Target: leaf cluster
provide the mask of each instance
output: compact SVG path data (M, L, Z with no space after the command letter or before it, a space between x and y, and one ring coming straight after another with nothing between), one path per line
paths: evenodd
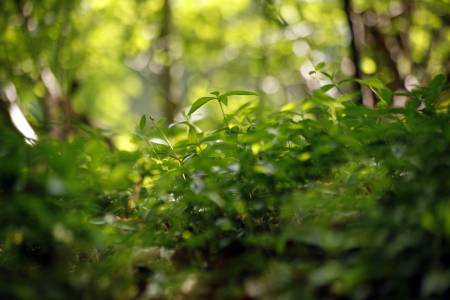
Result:
M334 81L334 74L322 73L332 81L331 85L322 87L301 105L288 105L281 109L263 112L265 120L263 124L256 122L261 112L248 106L239 109L229 117L234 126L213 130L206 134L199 131L188 119L199 107L214 99L221 103L228 94L210 93L216 97L202 97L194 103L182 124L188 127L187 135L173 145L157 143L152 151L147 150L148 160L143 171L148 183L140 199L138 215L145 223L146 232L141 238L153 236L146 246L174 249L171 263L175 270L168 278L184 277L178 286L170 279L161 284L190 297L201 297L195 289L182 288L191 280L211 298L252 297L256 299L273 299L281 294L293 300L300 294L309 299L349 299L426 298L432 295L444 300L450 289L447 265L443 262L449 250L445 197L450 187L447 181L450 171L447 165L450 142L450 118L447 108L442 106L442 91L449 87L443 75L436 76L427 88L423 87L401 95L410 98L404 108L392 107L394 93L377 79ZM371 88L383 105L375 110L353 104L359 93L333 98L326 92L351 81L356 81ZM436 248L428 246L437 242Z
M362 84L369 86L385 105L374 110L353 104L360 94L344 94L335 98L328 93L331 88L337 89L348 81L334 83L334 75L330 75L333 87L323 86L301 104L291 103L278 110L270 109L261 110L250 102L223 116L226 127L202 129L190 118L197 109L214 99L225 106L229 97L235 95L256 96L250 92L212 93L194 103L182 121L165 126L165 120L143 115L134 135L141 150L136 153L109 149L99 133L94 131L65 144L42 140L31 146L13 131L3 130L0 136L0 229L0 296L10 299L74 299L86 298L123 299L274 299L281 296L290 299L356 299L447 299L450 293L449 276L450 230L448 196L450 189L450 116L447 105L446 92L449 87L444 76L435 76L429 85L404 94L409 99L404 108L393 107L392 100L396 95L377 80L358 80Z

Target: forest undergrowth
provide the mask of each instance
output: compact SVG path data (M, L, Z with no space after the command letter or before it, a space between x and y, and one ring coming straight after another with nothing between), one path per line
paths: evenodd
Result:
M259 107L256 93L246 91L212 92L196 101L179 122L170 125L145 114L133 135L139 150L132 152L110 149L99 131L91 129L65 143L42 139L31 146L14 131L2 131L0 138L0 298L9 299L378 299L448 299L450 295L450 120L447 79L441 75L434 77L427 87L418 87L410 93L396 94L377 79L335 81L335 75L322 72L319 64L313 73L331 80L302 102L289 103L279 110ZM355 103L362 95L358 92L345 94L341 87L352 81L368 86L380 101L376 110ZM193 117L203 105L220 107L221 116L214 116L214 122L192 121ZM229 115L223 109L237 97L245 97L250 100ZM409 97L405 107L392 107L393 96ZM332 98L329 92L333 88L340 95Z

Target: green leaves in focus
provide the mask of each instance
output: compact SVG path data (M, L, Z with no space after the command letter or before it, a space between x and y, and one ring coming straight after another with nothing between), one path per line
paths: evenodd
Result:
M207 94L212 94L216 96L217 97L204 97L200 98L196 101L194 103L188 113L188 116L191 116L194 112L207 103L212 100L217 100L227 106L228 104L228 96L239 95L248 96L252 95L254 96L258 96L256 93L247 91L232 91L222 95L221 96L219 92L211 92Z
M357 82L363 85L364 85L375 88L381 88L383 87L383 83L378 79L377 78L374 78L370 79L363 80L359 79L346 79L341 81L337 84L339 87L344 84L350 82Z
M218 98L212 97L203 97L201 98L200 98L196 101L194 103L188 113L188 116L191 116L194 112L207 103L212 100L216 99Z
M445 75L439 74L436 76L431 80L429 85L431 90L435 93L439 93L441 89L446 81Z
M140 130L143 131L144 131L146 124L146 117L144 114L141 118L140 123Z
M219 98L219 101L225 105L226 107L228 104L228 100L227 96L223 95L222 94Z
M315 66L315 70L318 71L322 69L324 66L325 68L325 62L321 62Z
M157 124L155 125L160 126L166 121L166 118L165 118L158 120Z
M160 145L163 145L168 146L168 143L165 141L159 138L152 138L148 140L150 141L149 142Z

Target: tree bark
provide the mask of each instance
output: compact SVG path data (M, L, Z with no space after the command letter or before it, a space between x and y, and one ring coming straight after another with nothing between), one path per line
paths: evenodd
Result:
M344 0L344 9L346 13L347 18L347 22L350 29L351 41L350 50L352 57L353 62L355 66L355 77L362 80L361 71L359 65L360 59L359 48L357 44L357 40L361 34L359 33L356 25L352 19L353 13L351 5L351 0ZM360 83L355 83L357 90L362 91ZM356 103L362 104L362 99Z
M171 24L171 20L172 16L170 0L164 0L163 15L162 27L161 34L160 38L164 39L165 48L164 52L165 52L166 61L164 65L163 70L161 74L161 84L163 92L164 102L164 114L169 124L174 122L174 117L177 107L176 103L172 100L171 89L172 83L170 71L171 63L169 63L171 59L170 56L170 44Z

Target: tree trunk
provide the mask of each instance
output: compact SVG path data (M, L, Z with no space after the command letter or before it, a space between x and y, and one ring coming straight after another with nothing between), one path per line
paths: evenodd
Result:
M350 50L352 57L353 62L355 66L355 78L362 79L360 67L359 65L360 61L360 52L359 54L360 47L357 41L361 39L362 34L358 31L357 24L354 24L355 22L354 18L356 17L352 9L351 5L350 0L344 0L344 7L346 14L347 18L347 22L350 29L351 41ZM357 91L362 91L360 83L355 83ZM356 103L362 104L362 100L360 100Z
M171 5L170 0L164 0L163 17L161 35L160 39L164 39L165 49L165 54L166 60L164 64L163 70L161 74L161 78L160 82L162 87L164 100L164 114L169 124L174 122L174 117L177 108L177 104L173 101L171 93L171 89L172 83L170 71L171 64L170 51L169 52L170 46L171 22Z

